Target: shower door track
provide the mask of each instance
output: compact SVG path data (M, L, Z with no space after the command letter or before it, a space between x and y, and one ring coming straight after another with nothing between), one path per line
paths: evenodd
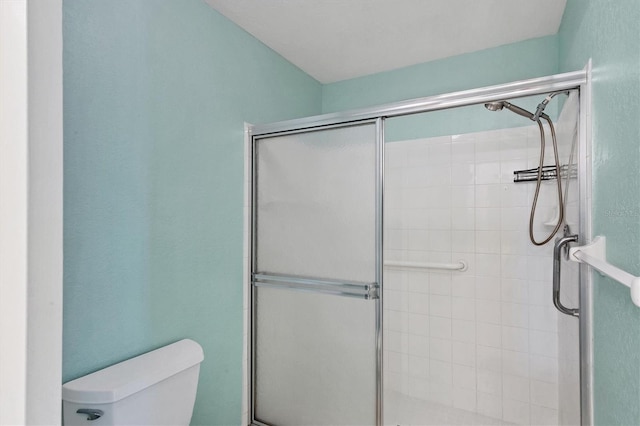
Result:
M584 245L591 240L590 201L588 194L591 185L587 158L591 127L586 123L590 118L591 92L591 60L582 70L473 89L408 100L372 107L272 123L247 126L247 135L249 151L249 201L254 199L254 139L316 130L368 121L377 121L378 141L384 141L383 126L385 118L396 117L485 103L526 96L546 94L550 92L569 90L578 90L580 95L578 180L580 205L579 212L579 244ZM580 337L580 381L581 425L593 425L592 362L592 301L591 278L587 265L581 263L579 271L580 305L581 311L579 331ZM255 416L255 342L254 291L250 288L249 315L250 323L248 341L248 403L250 424L258 426L275 426L260 422ZM376 326L377 341L376 346L379 356L376 374L376 426L381 426L383 422L382 343L383 283L380 273L375 295L377 305ZM253 270L255 244L253 230L254 207L250 201L248 234L249 260L247 267L250 286L257 271ZM379 152L379 175L376 194L378 209L382 206L384 173L382 157L383 153ZM376 229L377 241L381 241L383 222L380 214ZM382 264L382 244L376 249L377 263Z

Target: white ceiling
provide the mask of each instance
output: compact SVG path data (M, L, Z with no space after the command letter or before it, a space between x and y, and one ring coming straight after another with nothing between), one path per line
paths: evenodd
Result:
M555 34L558 30L567 0L204 0L215 9L323 84L389 70L542 36Z

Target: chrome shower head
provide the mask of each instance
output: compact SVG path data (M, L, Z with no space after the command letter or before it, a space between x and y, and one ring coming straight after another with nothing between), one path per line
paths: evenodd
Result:
M489 110L490 111L498 111L503 109L504 105L504 101L500 101L496 102L484 103L485 108Z
M535 121L534 114L517 106L510 103L506 101L499 101L495 102L492 102L484 104L487 109L491 111L499 111L505 108L515 113L531 120Z

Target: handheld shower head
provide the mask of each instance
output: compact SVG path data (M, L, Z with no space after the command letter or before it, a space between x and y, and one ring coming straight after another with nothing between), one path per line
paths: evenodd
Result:
M497 111L501 110L505 108L515 113L536 122L537 119L534 114L524 109L510 103L506 101L498 101L496 102L492 102L484 104L487 109L491 111Z
M503 109L504 105L504 101L498 101L496 102L484 103L485 108L490 111L499 111Z

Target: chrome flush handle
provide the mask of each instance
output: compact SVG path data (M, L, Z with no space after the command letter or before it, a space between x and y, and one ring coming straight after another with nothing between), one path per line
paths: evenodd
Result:
M570 235L561 238L557 238L555 242L553 254L553 301L554 305L560 312L570 316L579 317L579 309L577 308L573 309L563 306L560 300L560 289L561 267L561 255L563 246L571 242L578 242L578 235Z
M104 415L103 411L99 409L86 408L82 408L77 410L76 413L81 414L85 414L88 416L87 419L89 421L97 420L98 419Z

